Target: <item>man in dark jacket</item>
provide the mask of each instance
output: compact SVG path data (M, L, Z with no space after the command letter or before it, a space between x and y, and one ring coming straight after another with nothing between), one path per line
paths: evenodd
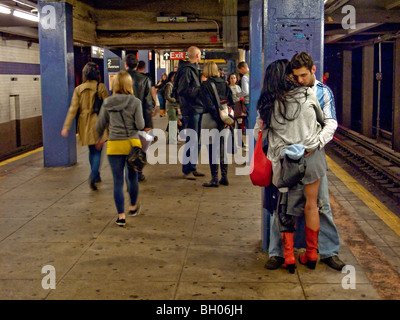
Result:
M175 81L177 88L177 94L179 97L181 111L185 128L195 130L197 134L198 141L198 145L197 156L200 149L200 139L201 117L203 110L203 104L200 95L200 73L198 69L198 64L201 58L201 52L199 48L192 46L187 51L189 61L184 61L179 65ZM204 176L204 174L197 171L196 166L198 156L195 161L186 163L183 164L182 169L185 178L189 178L190 173L195 176ZM184 150L187 159L191 159L191 153L196 152L189 146L193 145L188 143L191 137L187 136Z
M133 91L135 96L142 102L142 106L143 116L145 122L145 126L144 131L149 132L153 128L152 119L153 107L151 91L151 79L145 75L141 73L136 70L138 63L137 58L135 54L127 54L125 61L125 67L127 72L131 75L133 82ZM140 171L138 174L138 181L144 181L145 179L144 175Z
M152 101L151 88L151 82L150 78L141 73L136 70L138 63L137 56L133 54L129 54L126 56L125 65L126 71L131 75L133 82L133 88L134 94L142 103L143 115L145 122L145 127L144 131L148 132L153 128L152 119L153 105Z

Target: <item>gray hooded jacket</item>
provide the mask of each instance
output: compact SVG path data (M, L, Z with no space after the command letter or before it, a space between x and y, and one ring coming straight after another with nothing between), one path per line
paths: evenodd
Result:
M141 101L133 95L119 94L114 94L104 100L97 121L96 127L98 138L102 137L105 130L108 125L109 133L109 140L122 140L135 138L139 139L138 131L143 130L145 125L142 110Z

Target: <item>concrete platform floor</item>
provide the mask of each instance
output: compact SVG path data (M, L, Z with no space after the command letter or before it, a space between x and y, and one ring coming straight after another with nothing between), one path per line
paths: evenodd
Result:
M101 173L102 181L98 191L90 191L87 180L89 172L88 153L86 146L78 149L78 164L62 168L44 168L42 153L38 152L0 167L0 299L41 299L58 300L91 299L224 300L253 300L288 299L298 300L341 299L382 299L399 297L396 286L392 297L382 293L354 252L354 240L351 247L343 239L351 241L352 234L342 236L340 258L356 270L356 289L345 289L342 285L346 274L333 270L319 262L314 272L299 264L295 274L289 274L286 269L271 270L263 268L268 255L261 251L261 189L252 185L248 176L234 175L235 164L229 167L229 187L203 188L202 183L210 179L209 166L203 163L197 168L207 176L191 181L182 178L181 165L148 165L144 171L147 181L140 183L141 214L136 217L127 217L127 225L121 228L114 223L117 217L113 197L112 177L107 158L103 161ZM391 252L391 275L398 274L400 238L386 227L381 225L376 217L359 203L352 210L357 213L356 222L367 228L362 213L375 221L383 237L369 236L373 250ZM350 202L341 193L348 195L331 172L329 178L335 210L340 213L340 231L346 230L346 219L353 219L343 207ZM41 280L48 275L41 270L46 265L54 266L56 277L56 289L43 289ZM156 125L164 128L167 120L154 118ZM376 241L380 242L381 248L376 248Z

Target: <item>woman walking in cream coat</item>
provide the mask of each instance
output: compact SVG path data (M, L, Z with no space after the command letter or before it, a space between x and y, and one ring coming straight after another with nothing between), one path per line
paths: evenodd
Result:
M101 150L96 149L95 145L98 139L97 138L96 130L97 114L93 112L93 107L96 91L99 98L103 100L109 96L107 88L104 84L99 82L100 75L96 64L92 62L88 62L83 69L83 83L75 88L69 109L61 133L62 137L67 137L72 124L79 111L79 115L77 123L77 129L79 136L82 145L87 145L89 148L89 160L91 168L91 172L89 176L89 184L92 190L97 190L96 183L101 181L99 172L101 156Z

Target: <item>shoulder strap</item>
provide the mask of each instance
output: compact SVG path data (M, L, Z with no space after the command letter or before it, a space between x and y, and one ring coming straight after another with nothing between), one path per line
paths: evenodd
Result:
M126 126L124 118L122 114L122 111L124 110L120 110L119 113L124 124L124 125L126 132L127 137L129 140L129 133Z
M217 89L215 85L211 80L210 83L210 84L213 89L215 97L217 102L218 108L221 108L221 104Z

